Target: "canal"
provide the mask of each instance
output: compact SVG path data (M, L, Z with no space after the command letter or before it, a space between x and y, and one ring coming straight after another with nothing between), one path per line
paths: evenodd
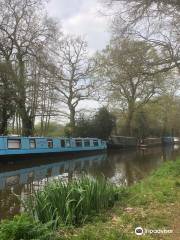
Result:
M36 158L34 159L27 159L15 162L11 161L5 162L0 162L0 219L11 217L22 210L22 206L16 195L21 199L27 198L32 192L44 186L48 181L59 178L62 180L70 180L75 177L79 177L84 174L87 174L93 176L98 176L103 175L118 185L128 186L137 182L150 174L151 171L158 168L162 163L168 160L174 160L178 157L180 157L180 150L178 145L173 147L159 148L154 148L143 150L135 150L113 151L96 155L79 157L80 158L67 159L63 159L60 157L56 158L50 156L45 159Z

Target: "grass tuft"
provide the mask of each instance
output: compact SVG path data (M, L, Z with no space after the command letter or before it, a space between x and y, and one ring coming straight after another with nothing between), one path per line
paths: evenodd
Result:
M51 222L54 228L64 225L71 225L78 226L82 224L88 220L93 216L99 213L103 209L107 209L113 207L115 202L119 199L119 189L111 183L104 178L95 179L88 177L83 177L80 179L74 180L70 182L63 182L59 180L52 181L44 187L42 191L37 191L30 199L26 205L28 211L33 217L35 219L43 223Z

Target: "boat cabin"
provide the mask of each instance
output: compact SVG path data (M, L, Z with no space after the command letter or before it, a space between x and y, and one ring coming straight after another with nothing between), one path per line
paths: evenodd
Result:
M95 138L70 138L62 137L58 138L44 137L30 137L8 136L3 136L1 137L0 138L0 155L21 154L45 153L62 152L76 152L83 151L102 150L107 148L106 143L105 141Z

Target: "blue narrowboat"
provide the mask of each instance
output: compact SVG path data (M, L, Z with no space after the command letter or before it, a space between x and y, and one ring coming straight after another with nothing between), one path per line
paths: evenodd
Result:
M107 148L106 142L100 139L94 138L69 138L61 137L57 138L45 137L29 137L9 136L0 136L0 157L5 156L16 156L27 155L40 154L63 153L85 152L88 151L99 151L106 150Z

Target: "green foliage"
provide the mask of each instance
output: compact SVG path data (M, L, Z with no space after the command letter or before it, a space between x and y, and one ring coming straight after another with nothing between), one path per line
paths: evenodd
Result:
M165 163L149 177L141 182L130 187L122 189L119 200L111 211L107 211L105 222L99 215L99 222L98 220L81 228L76 229L69 231L59 238L62 240L99 240L103 239L107 240L111 239L112 240L120 239L125 240L133 240L140 238L134 234L133 234L135 227L140 226L145 227L148 229L165 229L163 228L171 229L172 225L174 221L175 215L171 214L172 210L176 212L178 217L180 195L178 190L179 186L180 168L180 160L176 161L170 161ZM140 237L145 240L150 240L154 239L154 235L147 234Z
M48 136L56 137L63 136L64 134L64 126L56 122L51 122L46 130L42 129L44 130L41 129L41 124L39 123L35 125L35 131L36 135L41 136L41 135Z
M105 107L103 107L99 109L99 110L92 119L87 119L83 117L76 122L75 135L75 136L88 137L97 137L101 139L107 140L116 124L116 120L115 116L108 111Z
M180 133L180 116L178 113L180 109L179 101L179 97L175 97L168 94L166 95L160 96L149 102L143 109L143 111L146 117L146 123L148 127L146 131L152 136L169 136L173 134L178 136Z
M83 223L87 220L92 216L98 213L103 209L111 208L118 199L119 194L117 187L107 181L103 178L97 179L93 179L89 177L83 177L81 179L66 183L58 180L53 181L46 185L43 190L37 191L27 203L26 202L27 209L32 215L36 219L44 223L51 222L53 227L56 227L62 225L73 225L77 226Z
M78 136L85 137L96 137L95 129L94 128L92 119L88 119L83 116L81 118L76 121L75 134L76 137L80 137Z
M115 106L124 113L123 114L126 119L126 123L125 127L126 131L126 135L132 135L132 123L134 116L135 112L145 105L153 96L159 88L160 83L164 79L161 73L155 75L149 74L152 71L157 71L157 66L150 64L153 62L158 60L158 55L155 48L151 47L153 46L144 41L134 40L130 38L118 38L113 37L108 46L97 56L97 60L100 66L99 78L101 82L102 88L106 89L105 94L107 94L106 97L113 108Z
M0 225L0 239L3 240L50 240L54 240L55 236L52 232L48 227L47 225L43 225L39 222L35 222L32 218L24 214L19 216L15 216L12 220L3 220Z
M180 101L179 97L174 96L169 93L166 95L155 97L151 100L144 106L136 111L133 118L132 126L132 130L133 136L140 138L143 137L151 137L172 136L172 135L176 136L180 136ZM119 135L127 135L125 128L126 124L126 119L125 114L121 114L121 116L117 118L117 130L119 133ZM118 111L115 111L115 115L117 116L119 115Z
M147 113L144 111L140 111L136 113L134 121L133 135L139 137L137 138L142 139L148 137L150 132L149 129L149 127L147 119Z
M97 135L98 138L107 140L116 124L115 122L116 122L115 116L108 111L104 106L103 108L101 108L95 116L94 121L94 125L95 131Z

